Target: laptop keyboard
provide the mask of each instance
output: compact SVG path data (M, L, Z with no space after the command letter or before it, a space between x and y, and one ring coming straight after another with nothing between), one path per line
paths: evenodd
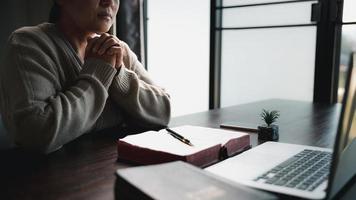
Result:
M287 160L268 171L255 179L254 181L261 182L268 184L287 187L307 191L312 191L316 188L328 178L331 159L331 153L322 151L312 150L305 149Z

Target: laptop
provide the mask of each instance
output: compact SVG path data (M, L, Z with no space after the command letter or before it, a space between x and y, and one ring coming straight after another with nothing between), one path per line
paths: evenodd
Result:
M206 170L223 177L229 181L264 190L279 193L310 199L330 199L334 198L344 185L352 179L356 177L356 156L354 156L356 151L356 117L355 113L356 101L355 91L356 89L356 70L352 63L349 67L344 96L335 144L333 149L324 148L275 142L266 142L260 145L234 157L207 168ZM356 54L352 54L353 60L355 60Z

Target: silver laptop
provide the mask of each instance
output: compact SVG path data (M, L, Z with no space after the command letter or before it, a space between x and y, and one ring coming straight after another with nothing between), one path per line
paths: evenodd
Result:
M356 175L356 156L353 155L356 150L356 117L355 113L356 101L355 91L356 89L356 69L352 66L356 63L350 65L340 118L338 128L337 138L333 149L321 148L309 146L289 144L276 142L267 142L249 150L239 155L205 169L223 177L230 181L256 188L279 193L311 199L329 199L334 198L344 185Z

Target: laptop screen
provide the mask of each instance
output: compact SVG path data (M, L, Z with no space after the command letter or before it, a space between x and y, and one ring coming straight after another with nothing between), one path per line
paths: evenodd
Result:
M351 55L351 61L349 67L349 71L347 77L343 102L336 141L335 140L333 160L329 181L329 185L328 192L329 197L334 197L347 182L355 176L356 172L356 156L354 156L354 152L356 152L356 114L355 116L356 98L355 94L356 88L356 55L355 53Z

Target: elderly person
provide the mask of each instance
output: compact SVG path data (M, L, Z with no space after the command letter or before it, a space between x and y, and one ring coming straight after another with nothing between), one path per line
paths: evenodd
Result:
M57 150L63 145L85 133L112 127L122 127L126 122L142 128L156 128L168 125L170 117L170 97L160 86L155 85L135 55L126 44L114 36L106 33L113 24L118 10L119 0L56 0L51 13L51 19L55 23L46 23L31 27L25 27L17 30L10 36L4 61L0 68L0 110L6 127L16 145L31 150L47 153Z

